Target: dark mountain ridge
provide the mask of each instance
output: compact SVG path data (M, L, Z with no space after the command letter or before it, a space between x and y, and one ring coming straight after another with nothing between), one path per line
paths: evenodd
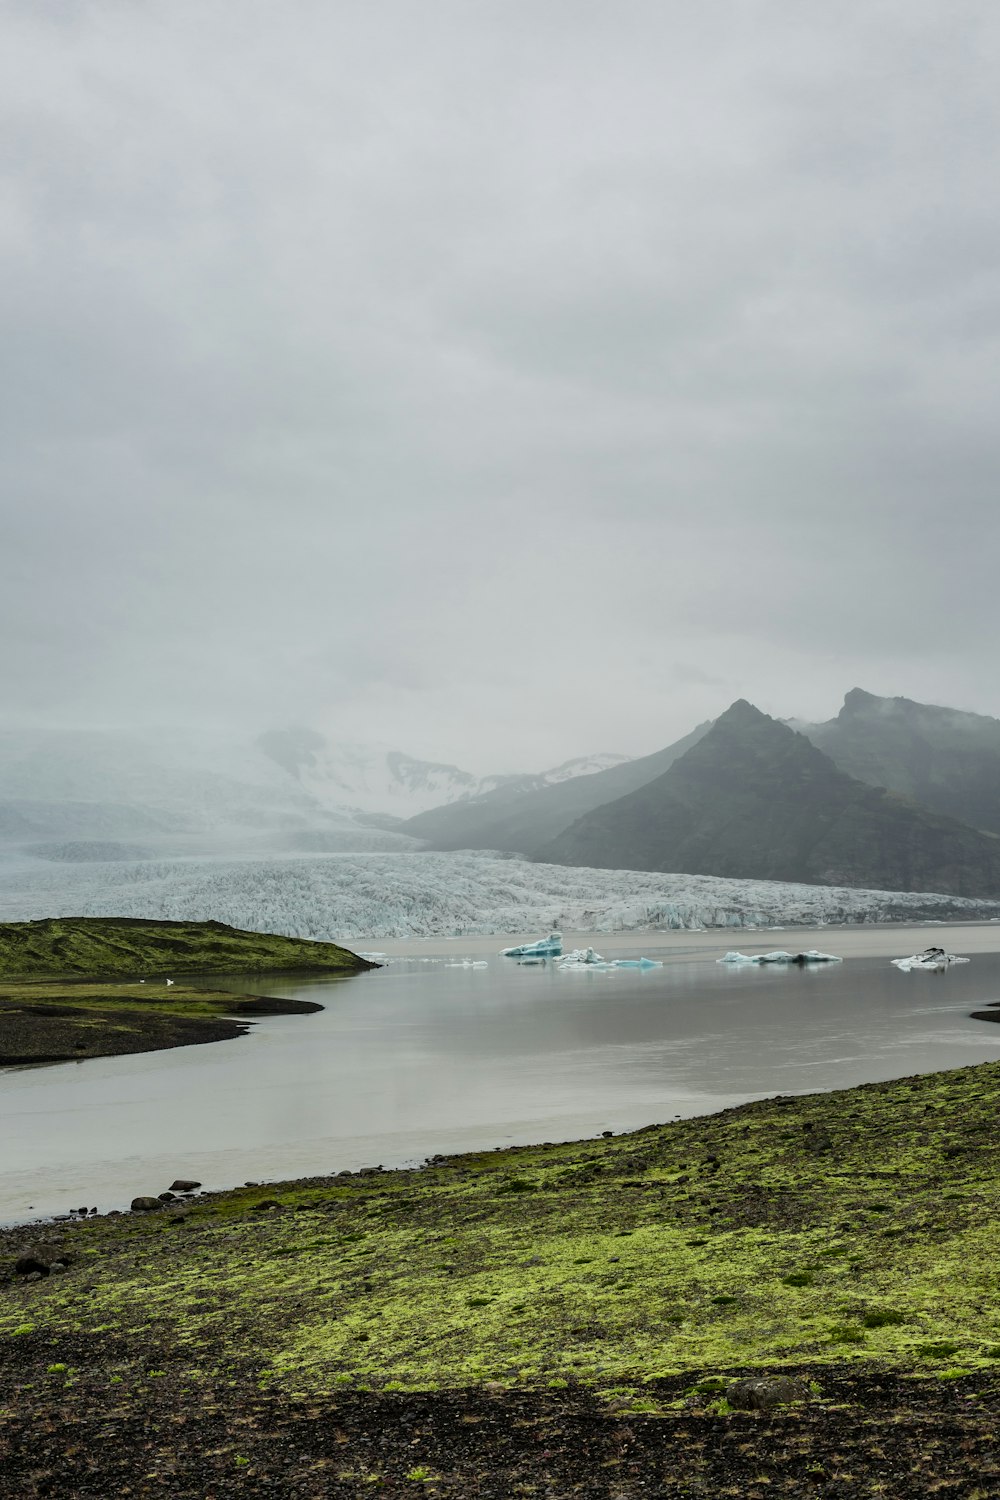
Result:
M838 717L822 724L793 723L846 773L870 784L888 787L935 811L985 831L1000 833L1000 719L912 701L904 697L882 698L856 688L847 693Z
M647 870L977 896L1000 895L1000 840L845 773L808 738L739 699L660 776L624 796L590 810L560 834L532 851L536 860L572 865Z
M624 762L600 771L539 788L505 785L477 798L436 808L413 817L400 826L400 831L428 841L433 848L443 850L472 849L494 849L538 858L537 850L563 832L581 816L604 803L613 802L659 776L705 734L711 725L705 722L676 743L647 756Z

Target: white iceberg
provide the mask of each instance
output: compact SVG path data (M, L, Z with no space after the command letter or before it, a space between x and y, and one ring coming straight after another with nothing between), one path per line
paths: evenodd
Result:
M445 965L445 967L467 969L484 969L488 967L488 962L484 960L471 960L467 958L460 962L452 962Z
M803 966L812 964L837 963L844 961L839 957L813 949L793 954L784 950L777 950L759 955L746 955L736 951L727 952L717 963L733 965L765 965L770 964Z
M969 959L951 954L942 948L933 946L909 957L891 961L894 966L907 973L913 970L920 970L940 972L952 965L968 963Z
M586 970L591 972L606 971L613 967L598 953L591 947L584 949L576 949L559 959L557 966L562 973L577 970Z
M561 971L583 970L608 972L621 969L634 970L646 970L662 967L662 962L642 957L634 959L622 959L607 961L592 948L574 950L558 961L558 966Z
M562 952L562 934L557 931L552 931L547 938L540 939L533 943L509 947L501 951L501 956L511 957L520 959L529 958L535 958L558 957Z

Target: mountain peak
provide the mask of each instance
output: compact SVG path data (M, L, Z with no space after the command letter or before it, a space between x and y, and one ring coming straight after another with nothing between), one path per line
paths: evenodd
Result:
M856 687L848 691L845 696L843 706L838 717L842 719L849 718L856 714L865 712L882 701L876 696L860 688Z
M718 725L743 722L752 723L768 720L769 717L746 699L742 698L733 702L715 722Z

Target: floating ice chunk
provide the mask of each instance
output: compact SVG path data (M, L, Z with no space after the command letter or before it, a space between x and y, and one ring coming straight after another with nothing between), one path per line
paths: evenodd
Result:
M831 955L814 949L794 954L783 950L776 950L765 954L748 956L736 951L727 952L717 963L731 965L764 965L771 964L804 966L814 964L843 962L839 956Z
M591 947L586 949L576 949L557 962L560 972L607 972L615 968L614 964L608 962Z
M605 963L603 956L597 953L592 946L585 949L576 949L559 959L559 967L565 967L568 965L595 966Z
M535 957L556 957L562 954L562 934L557 931L552 931L547 938L540 939L533 943L515 946L501 950L501 956L518 958Z
M467 969L484 969L488 967L488 962L484 960L480 960L476 961L468 959L462 960L464 961L447 963L444 967Z
M968 963L969 959L951 954L939 947L929 947L921 952L902 959L892 960L892 964L903 972L909 972L913 970L942 971L954 964Z
M635 959L623 959L607 961L592 948L574 950L559 961L558 966L561 970L613 971L618 969L645 970L662 967L662 962L642 957Z

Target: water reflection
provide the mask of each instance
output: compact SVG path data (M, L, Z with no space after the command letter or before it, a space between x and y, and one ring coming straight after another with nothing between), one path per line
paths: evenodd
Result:
M328 1006L320 1015L264 1018L249 1036L235 1042L0 1074L0 1219L61 1210L84 1199L108 1208L141 1191L156 1191L180 1173L214 1185L420 1159L435 1152L568 1137L702 1112L768 1093L812 1090L970 1063L999 1055L1000 1031L967 1016L1000 994L1000 956L988 955L941 975L902 975L881 958L815 968L725 968L703 956L677 955L662 970L562 974L550 966L522 968L496 960L483 970L401 960L376 973L330 983L268 982L270 993L309 995Z

